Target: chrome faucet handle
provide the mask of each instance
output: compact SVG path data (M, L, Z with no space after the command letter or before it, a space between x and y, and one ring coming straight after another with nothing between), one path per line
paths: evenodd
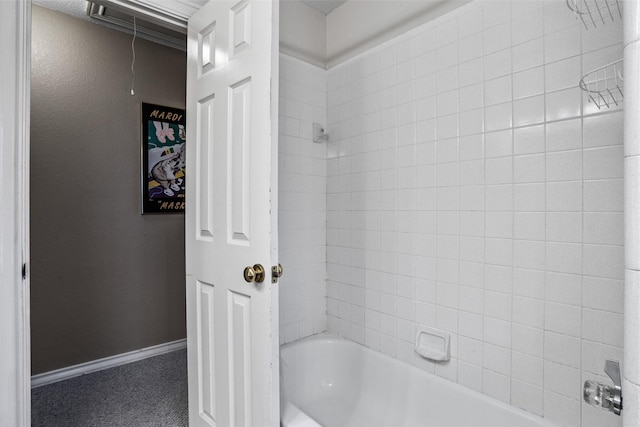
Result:
M596 381L590 380L585 381L583 389L583 397L586 402L593 406L612 412L617 415L620 415L623 408L623 403L619 362L617 361L606 359L605 363L604 372L610 377L614 384L613 386L602 384Z
M610 378L613 382L615 387L621 388L621 378L620 373L619 362L614 360L606 359L605 364L604 371Z

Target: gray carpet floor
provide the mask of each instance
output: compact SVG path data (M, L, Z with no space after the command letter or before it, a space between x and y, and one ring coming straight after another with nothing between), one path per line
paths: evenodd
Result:
M186 349L132 363L36 388L32 390L32 427L169 427L188 426Z

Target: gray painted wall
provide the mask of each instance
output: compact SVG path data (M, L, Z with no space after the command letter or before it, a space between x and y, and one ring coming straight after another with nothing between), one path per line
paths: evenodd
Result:
M140 101L181 108L185 105L186 53L140 39L136 40L136 96L130 96L131 36L94 24L38 7L33 7L31 153L31 296L32 373L39 373L179 339L185 338L184 239L184 218L182 214L140 216Z

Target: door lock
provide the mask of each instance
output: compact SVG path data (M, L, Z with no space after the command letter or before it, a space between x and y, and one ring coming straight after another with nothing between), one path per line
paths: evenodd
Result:
M281 264L276 265L278 266L272 266L272 283L277 283L279 278L282 277L283 273L283 268Z
M244 278L246 282L251 283L253 282L258 283L262 283L265 278L265 272L264 267L260 264L254 264L256 265L246 267L244 270Z

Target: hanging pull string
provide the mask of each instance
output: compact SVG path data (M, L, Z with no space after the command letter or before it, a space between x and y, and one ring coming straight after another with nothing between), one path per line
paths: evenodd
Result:
M131 45L132 55L132 61L131 66L132 78L131 89L130 93L132 97L135 95L134 87L135 83L135 69L134 67L136 58L135 49L135 42L137 34L137 33L136 19L134 15L133 20L133 37Z

